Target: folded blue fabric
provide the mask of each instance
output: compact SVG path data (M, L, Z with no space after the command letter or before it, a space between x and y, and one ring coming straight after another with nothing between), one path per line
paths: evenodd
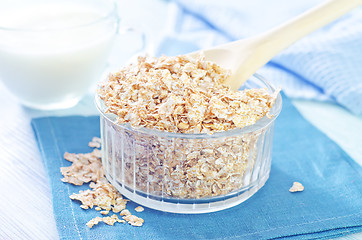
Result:
M303 118L285 96L283 110L276 122L273 150L273 157L270 177L263 188L245 202L235 207L214 213L191 215L166 213L146 208L144 212L136 213L133 209L138 205L130 201L126 206L132 213L146 220L142 227L133 227L127 224L116 224L112 226L100 224L90 229L85 225L91 218L101 215L96 210L81 210L79 202L70 200L68 196L88 186L75 186L61 182L60 167L71 165L63 157L64 151L82 153L91 151L87 144L93 136L99 136L99 116L87 117L74 116L66 117L52 117L33 119L32 124L51 185L55 217L59 233L60 239L225 239L273 239L277 238L300 239L324 239L362 231L362 169L337 145ZM288 191L294 181L301 181L305 187L304 192L292 193Z
M260 73L276 86L281 85L288 96L311 99L335 101L356 114L362 115L362 8L359 8L321 29L300 40L274 58L266 68L261 69ZM318 1L314 0L307 0L298 2L285 0L266 1L262 0L248 1L240 1L234 0L228 1L206 0L195 1L189 0L175 0L180 8L175 17L175 25L172 33L162 41L158 54L172 55L180 54L254 35L273 27L316 5Z

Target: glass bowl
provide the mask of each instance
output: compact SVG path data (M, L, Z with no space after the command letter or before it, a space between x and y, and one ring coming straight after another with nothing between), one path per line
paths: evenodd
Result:
M137 203L147 207L167 212L190 214L212 212L232 207L246 200L259 190L266 182L270 173L274 122L281 110L282 100L280 93L277 98L270 111L271 119L265 116L254 124L243 128L210 134L191 134L173 133L144 128L136 129L127 124L116 124L116 115L105 113L106 107L98 95L96 97L96 105L101 115L100 119L102 146L102 162L107 178L119 192L131 200ZM271 94L276 90L260 76L255 74L244 84L242 88L266 88Z

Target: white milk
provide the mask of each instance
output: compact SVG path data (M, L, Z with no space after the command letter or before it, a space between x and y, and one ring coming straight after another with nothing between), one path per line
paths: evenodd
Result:
M0 14L0 80L4 82L8 89L26 105L33 107L47 109L66 107L73 105L84 95L100 76L104 69L117 26L117 19L104 16L96 9L82 5L58 2L50 4L35 6L31 8L18 9L8 14ZM12 30L1 28L4 27L17 29Z

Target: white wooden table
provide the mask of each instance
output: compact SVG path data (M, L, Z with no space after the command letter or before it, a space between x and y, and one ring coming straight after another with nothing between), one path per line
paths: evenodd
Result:
M0 239L59 239L53 214L50 188L37 147L30 124L31 118L42 116L67 115L77 114L90 115L98 113L93 105L93 97L89 94L74 108L68 110L51 112L41 112L27 109L18 104L16 100L9 94L0 81L0 187L1 191L0 198ZM305 117L339 144L355 160L362 164L362 149L361 145L362 127L362 119L352 115L341 108L330 104L301 101L293 101ZM160 15L153 19L148 11L150 3L146 1L142 1L145 17L149 20L148 23L155 32L159 32L164 21L166 12L166 3L159 1L153 2L152 9L159 9ZM347 236L340 239L362 239L362 233ZM133 7L138 8L140 1L136 1ZM122 9L126 12L129 9Z

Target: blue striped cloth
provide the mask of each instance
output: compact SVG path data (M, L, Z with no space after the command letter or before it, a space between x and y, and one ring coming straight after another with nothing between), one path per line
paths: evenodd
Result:
M296 98L335 101L357 115L362 115L362 8L358 8L332 23L300 40L277 56L258 72L265 77L276 86L281 86L287 95ZM209 0L175 0L178 7L171 30L161 43L157 54L176 55L254 35L269 29L316 5L321 0L290 1L286 0L266 1L262 0L248 1L231 0L227 1Z

